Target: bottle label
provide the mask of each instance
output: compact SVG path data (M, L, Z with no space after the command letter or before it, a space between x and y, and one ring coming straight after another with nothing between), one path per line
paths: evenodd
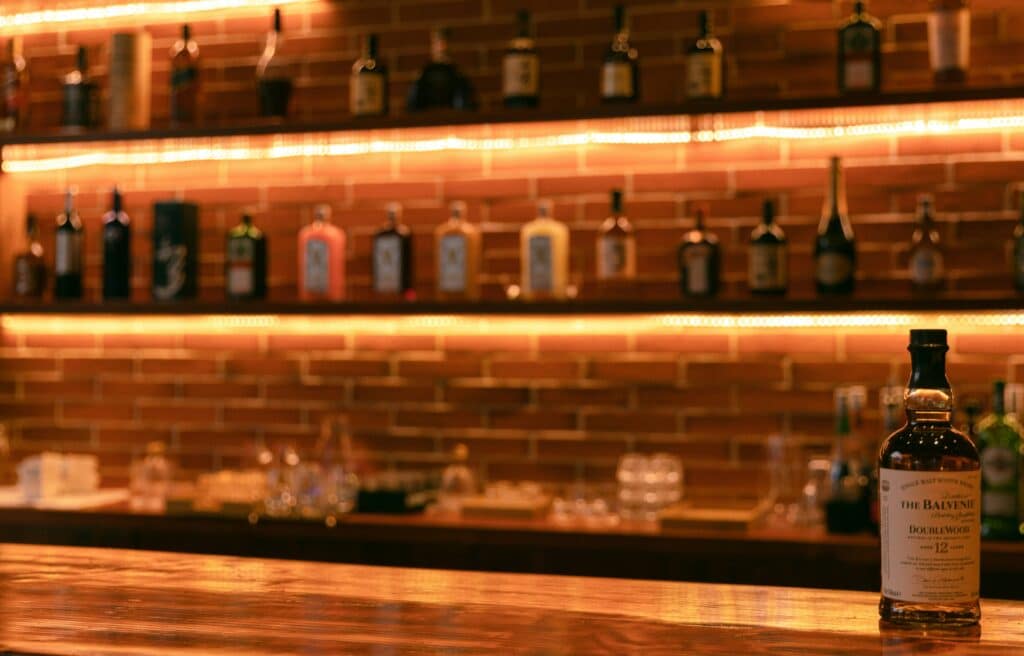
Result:
M32 296L36 294L39 285L36 276L36 271L28 257L19 257L15 263L15 278L14 291L16 296Z
M598 265L600 278L609 278L625 275L627 261L627 241L625 237L621 236L605 235L600 238L600 244Z
M510 52L504 56L503 65L503 93L504 97L525 96L536 96L539 92L539 59L536 53L529 52Z
M707 97L716 98L722 96L722 62L720 53L707 52L691 54L687 59L687 96L693 98Z
M940 472L909 471L880 468L882 595L894 600L917 603L970 603L979 598L980 526L980 471Z
M825 285L836 285L844 282L852 276L852 263L851 259L848 255L840 253L823 253L818 256L817 260L816 273L817 281Z
M787 281L786 258L786 246L782 244L767 244L753 243L750 248L749 271L749 285L752 290L774 290L786 287Z
M245 238L235 238L228 241L227 258L227 269L226 282L228 294L235 296L243 296L253 294L255 286L254 258L255 259L253 240Z
M553 278L553 246L550 236L542 235L530 236L528 243L529 260L528 265L528 277L530 290L534 292L552 292L554 287Z
M686 291L690 294L700 295L710 293L710 277L709 273L711 249L705 244L694 244L686 248L684 254L684 263L686 274Z
M632 97L634 93L633 68L629 62L617 61L611 61L603 63L601 83L601 95L605 98Z
M872 89L874 86L874 68L871 60L857 59L853 60L848 57L844 64L844 79L845 89L852 90Z
M381 235L374 240L373 257L373 270L374 290L379 293L399 293L401 289L402 270L401 253L401 238L397 235Z
M304 283L306 292L312 294L326 294L328 290L330 265L329 258L329 245L325 240L313 238L306 241L304 256Z
M58 230L56 237L55 260L55 271L56 275L72 274L81 272L81 233L62 230Z
M186 282L186 266L188 254L188 248L183 244L173 244L166 236L160 242L154 253L155 264L153 287L154 296L158 299L163 300L173 299L177 297L184 287Z
M933 71L942 71L954 69L966 70L968 66L970 47L970 14L967 8L957 9L935 9L928 15L928 34L930 63Z
M982 476L986 487L991 486L999 487L1013 484L1017 477L1017 456L1014 450L1004 446L991 446L983 449L980 456Z
M844 87L849 90L870 89L875 86L875 74L873 60L875 41L874 29L867 25L855 25L844 29L843 38L844 62L843 60Z
M941 280L943 273L943 258L940 252L931 248L921 248L913 253L910 262L910 278L917 285L933 284Z
M379 115L384 113L384 104L385 92L383 75L372 73L364 73L351 75L350 92L350 112L355 116L372 115Z
M448 293L462 293L466 291L467 281L467 249L466 238L462 235L445 235L439 240L438 265L438 286L440 291Z

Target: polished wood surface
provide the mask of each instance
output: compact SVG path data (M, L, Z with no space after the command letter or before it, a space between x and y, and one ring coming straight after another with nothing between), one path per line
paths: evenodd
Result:
M878 627L876 594L866 593L606 579L436 571L97 549L0 545L0 652L30 654L178 654L231 655L448 653L453 654L882 654L889 656L917 654L1007 655L1024 652L1024 603L984 601L982 627L958 632L920 632Z

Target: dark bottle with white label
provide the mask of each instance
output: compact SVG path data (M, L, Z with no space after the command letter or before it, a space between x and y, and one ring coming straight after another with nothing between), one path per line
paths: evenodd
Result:
M66 130L78 131L94 127L98 118L96 108L98 101L95 85L88 75L88 60L87 51L84 46L79 46L77 53L76 68L66 75L63 82L62 125Z
M639 97L639 71L637 50L630 44L627 23L626 10L623 5L616 5L614 9L614 22L615 32L611 43L604 57L601 71L600 94L604 102L635 102Z
M839 90L841 94L876 93L881 89L881 23L866 12L864 2L859 0L854 3L853 13L838 30L838 52L837 69Z
M364 39L362 56L354 63L350 79L349 108L352 115L358 117L387 115L389 110L388 69L378 57L378 34L369 34Z
M623 195L621 190L616 189L611 192L610 214L601 225L597 239L597 277L603 280L623 280L636 278L636 240L634 228L623 210Z
M244 214L239 224L228 232L226 240L225 275L225 290L227 298L236 300L259 299L265 298L267 290L266 238L262 231L254 226L250 215Z
M26 221L26 235L27 239L26 250L14 257L14 296L18 298L39 298L43 296L46 286L47 270L43 255L44 249L38 238L38 222L34 214L29 214Z
M724 93L724 58L722 44L713 34L710 12L700 11L698 17L698 37L687 50L687 75L686 94L689 99L702 100L720 99Z
M944 259L938 229L936 231L933 210L933 197L928 194L923 194L918 198L917 225L913 233L909 261L909 276L913 290L917 292L935 292L943 287L945 278L944 269Z
M401 223L401 206L393 202L387 209L387 224L373 235L372 254L372 275L374 292L380 295L396 295L408 300L415 300L415 293L413 282L413 248L411 229Z
M1019 199L1020 206L1019 211L1018 224L1015 228L1013 235L1013 262L1014 274L1013 272L1014 286L1018 292L1024 293L1024 193L1021 193Z
M816 287L819 294L851 294L854 289L854 280L856 256L853 230L847 214L847 205L840 158L834 156L830 162L829 183L814 248Z
M536 51L532 35L530 13L521 9L517 14L518 32L517 37L511 41L503 57L502 89L504 106L511 108L535 108L539 103L540 60Z
M953 394L945 372L945 357L948 350L946 330L910 330L911 376L904 395L907 423L884 440L879 453L881 575L882 587L879 611L882 619L892 623L923 625L972 625L980 620L979 588L980 570L981 478L979 452L969 437L952 427Z
M696 210L695 228L685 235L678 249L678 262L682 295L694 297L709 297L717 294L719 285L720 267L720 250L717 237L705 229L707 208L701 207Z
M56 299L80 299L83 295L83 253L84 231L80 217L74 206L74 191L70 190L66 193L64 211L57 216L55 240L55 281L54 294Z
M171 64L170 87L170 121L173 126L191 126L198 122L200 114L199 46L192 37L190 25L186 24L182 26L181 38L173 44L170 54Z
M131 270L132 266L130 217L123 209L123 199L116 186L112 194L111 209L103 216L103 299L127 299L131 297Z
M762 221L751 233L749 248L748 285L753 294L781 295L786 293L788 285L788 275L787 242L785 234L775 221L775 206L771 200L765 199L762 208Z
M259 98L260 115L264 117L284 118L288 115L292 96L293 84L290 72L282 56L283 44L281 9L274 9L272 28L267 35L263 51L257 65L257 78Z
M194 204L181 201L155 202L154 209L152 294L155 300L178 300L195 298L198 291L198 207Z
M1006 382L997 380L993 385L992 407L991 413L982 419L977 427L977 444L981 465L981 533L983 538L1000 539L1018 539L1021 535L1021 526L1018 521L1020 497L1020 464L1022 440L1021 427L1016 417L1006 412Z

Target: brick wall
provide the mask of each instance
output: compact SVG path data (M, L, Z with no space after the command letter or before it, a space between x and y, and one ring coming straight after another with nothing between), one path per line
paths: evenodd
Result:
M109 481L123 480L128 460L148 439L166 439L188 471L238 463L253 437L310 444L326 411L349 410L366 460L382 463L437 462L456 440L467 440L486 477L607 480L618 454L629 448L665 448L683 455L692 489L721 493L764 486L765 436L781 429L813 448L827 443L832 388L838 383L905 381L905 330L667 330L626 318L578 334L546 321L522 330L503 324L483 335L460 328L310 321L298 332L275 326L231 332L191 321L172 330L62 323L59 330L26 329L5 321L0 366L0 419L11 422L19 455L49 446L101 452ZM850 202L861 260L859 292L867 296L908 294L904 267L915 195L935 192L953 292L1010 294L1007 248L1024 158L1024 131L806 141L764 140L670 146L591 146L518 152L391 154L341 158L78 169L59 173L22 175L30 208L44 218L46 251L52 256L52 222L65 184L78 184L87 237L88 294L98 294L100 218L113 182L121 183L137 234L134 285L138 300L147 298L152 201L174 195L201 203L203 296L220 298L223 234L246 208L269 233L272 296L280 301L295 297L295 233L310 220L313 203L329 201L351 237L352 296L368 297L369 241L388 201L400 200L416 236L417 288L424 297L432 295L432 233L450 199L468 200L470 219L484 226L486 295L495 298L518 275L517 232L539 197L554 197L557 215L572 225L573 275L586 297L607 293L592 283L593 234L606 211L608 188L622 186L638 233L639 282L628 294L672 299L676 293L674 249L696 202L707 202L725 251L725 296L744 297L745 242L765 194L778 199L792 254L793 295L811 294L811 242L822 200L826 158L835 151L846 157ZM346 77L361 32L378 31L391 69L394 108L426 55L428 28L441 19L452 24L455 59L473 76L487 108L497 103L499 59L516 7L530 4L536 13L546 107L595 103L597 60L608 37L608 3L491 2L369 2L287 9L285 26L295 48L299 114L308 120L338 118L347 98ZM753 97L828 93L834 88L833 25L849 11L849 2L796 2L780 5L736 1L715 4L716 23L727 48L730 95ZM267 20L263 16L193 21L203 55L210 121L252 117L251 76ZM680 100L683 43L695 30L695 3L631 2L634 38L641 53L645 103ZM959 390L981 394L994 376L1024 381L1024 346L1015 332L954 324L953 379ZM975 0L971 81L982 86L1018 83L1021 69L1014 58L1024 10L1013 3ZM885 86L891 90L928 86L924 1L870 3L872 12L886 20ZM33 71L34 122L40 126L58 120L59 73L70 67L76 42L105 42L106 30L29 35L26 49ZM154 32L156 123L165 118L166 53L178 28L159 24Z

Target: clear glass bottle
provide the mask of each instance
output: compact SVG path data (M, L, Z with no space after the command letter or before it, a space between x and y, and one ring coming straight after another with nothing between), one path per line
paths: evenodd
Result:
M684 296L699 297L709 297L717 294L719 285L721 255L717 237L706 230L705 224L707 209L703 206L696 209L695 228L685 234L678 248L678 263L681 291Z
M283 118L288 116L293 87L290 72L281 54L284 44L284 38L282 34L282 21L280 9L274 9L272 28L267 35L263 52L258 62L256 71L259 95L260 115L264 117Z
M698 37L690 46L687 52L687 75L686 94L689 99L697 99L708 100L721 98L724 93L724 58L722 44L713 34L711 16L708 11L700 11L698 15Z
M535 219L523 225L520 234L521 282L521 294L525 300L551 299L563 299L567 296L569 253L569 230L567 225L553 217L553 203L549 200L543 200L537 203L537 215Z
M347 240L345 232L340 228L330 223L331 207L322 203L314 208L314 221L300 230L298 239L299 287L299 295L302 300L341 301L346 297L346 252Z
M928 17L928 42L931 67L936 85L956 85L966 82L969 61L971 28L970 11L967 0L931 0L931 8Z
M503 57L503 76L502 89L504 106L511 108L531 108L539 105L540 62L532 36L530 12L526 10L519 10L517 14L518 30L517 37L511 41Z
M7 43L6 55L0 67L0 85L2 85L2 98L0 104L0 131L9 132L25 129L28 123L28 115L30 107L29 90L29 70L23 54L23 41L21 36L11 36Z
M1002 539L1018 539L1021 535L1018 519L1018 509L1020 489L1020 465L1022 441L1022 429L1016 418L1006 412L1006 382L997 380L993 385L992 410L977 426L977 444L981 465L981 533L983 538Z
M171 466L166 455L166 447L164 443L159 441L153 441L147 444L145 456L137 465L134 474L132 504L134 510L151 513L163 513L166 509L166 501L171 481Z
M38 222L34 214L28 214L26 221L26 235L27 239L26 250L16 255L14 260L13 293L16 298L41 298L46 288L47 282L47 268L43 257L44 249L38 238Z
M614 37L604 57L601 71L600 90L602 100L606 102L635 102L639 97L639 81L638 51L630 45L627 23L626 8L622 5L615 5L614 10Z
M76 59L77 63L76 68L64 76L63 85L62 120L62 127L69 131L80 131L94 127L98 118L96 108L98 100L94 84L88 75L88 60L87 49L83 46L79 46Z
M840 157L832 157L830 163L829 184L816 239L814 253L816 274L816 287L819 294L851 294L854 289L856 256L853 230L848 215L845 188Z
M885 440L879 452L881 568L882 588L879 609L882 620L900 624L955 625L976 624L980 619L979 586L981 485L980 460L976 447L967 436L952 427L953 394L945 372L945 357L948 350L946 330L911 330L909 347L912 369L905 397L907 423Z
M461 201L454 201L450 207L450 218L435 229L437 276L436 280L438 297L445 299L479 299L480 285L479 281L481 258L480 233L476 227L465 220L466 212L466 204Z
M413 280L413 238L410 229L401 222L402 206L396 203L390 203L387 209L387 223L373 235L372 256L372 275L374 292L381 295L396 295L406 300L415 300L415 292Z
M762 221L751 233L749 248L748 275L748 285L752 293L767 295L785 295L788 287L788 246L785 234L775 221L775 207L773 201L765 199L762 206Z
M916 221L917 225L912 236L912 244L909 256L909 276L913 290L917 292L935 292L942 288L945 281L944 260L939 233L935 226L933 207L933 197L929 194L919 195Z
M64 211L58 215L55 239L55 299L81 299L83 295L83 269L82 262L84 231L80 217L74 206L75 190L69 190L66 194Z
M252 218L249 214L244 214L239 225L229 231L226 238L225 277L225 289L227 298L235 300L265 299L267 292L267 244L264 232L253 225Z
M841 94L867 93L878 93L881 87L881 23L866 12L864 0L857 0L854 5L852 14L838 30L837 69L839 90Z
M353 65L350 81L349 108L351 114L356 117L377 116L386 116L389 111L389 88L387 67L378 57L378 34L369 34L364 38L362 55Z
M351 512L355 509L360 482L353 465L351 432L348 418L344 416L333 416L324 420L321 429L321 437L317 449L323 481L321 489L323 512L329 525L336 523L337 516Z
M170 119L172 126L191 126L198 123L200 116L199 48L197 43L192 37L190 25L183 24L181 37L172 47L170 51L171 66L170 87Z
M452 462L446 467L442 473L441 485L438 494L438 508L440 512L458 514L461 510L463 499L477 494L476 478L467 464L469 452L465 444L459 443L453 450Z
M459 72L448 53L448 28L437 28L431 32L431 59L422 71L419 77L410 88L407 100L407 107L410 112L438 109L475 110L477 105L473 88L468 78Z
M602 280L612 280L633 279L636 275L636 239L633 226L623 211L623 195L622 190L616 189L611 191L610 214L603 222L597 236L596 245L597 277Z
M1019 195L1019 202L1020 206L1019 211L1018 224L1015 228L1013 234L1013 277L1015 289L1019 292L1024 293L1024 191Z
M123 198L116 186L112 193L111 209L103 216L103 299L129 299L131 295L131 271L132 267L131 246L131 221L129 216L123 209Z

